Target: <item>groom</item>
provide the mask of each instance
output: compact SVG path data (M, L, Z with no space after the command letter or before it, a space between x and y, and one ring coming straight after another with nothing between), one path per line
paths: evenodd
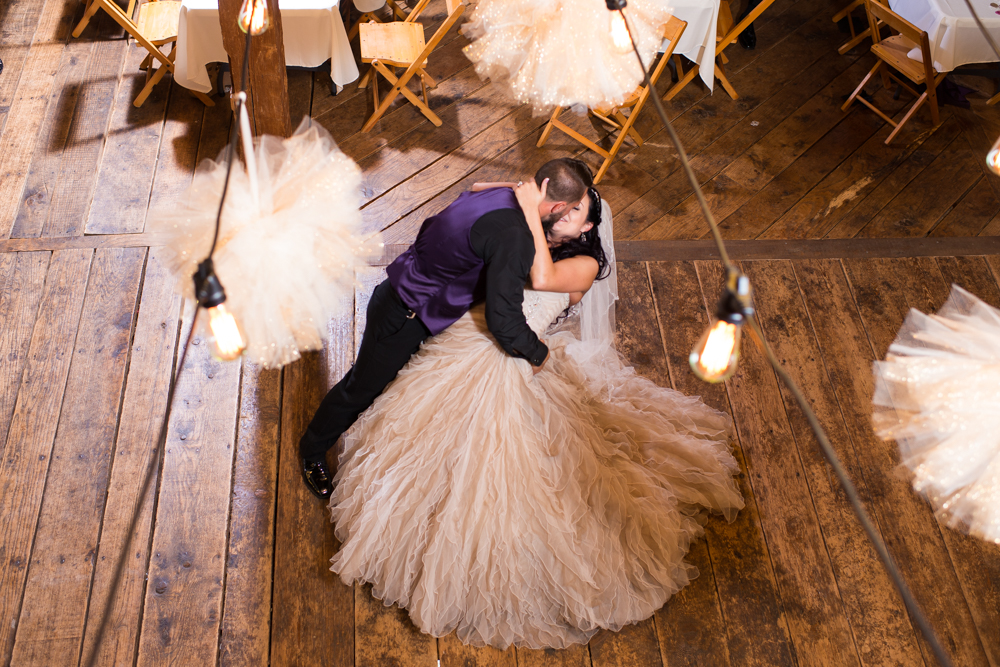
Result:
M522 311L523 293L534 257L534 242L525 218L511 189L496 188L477 192L466 192L440 213L425 220L413 245L386 268L388 279L375 287L368 306L366 326L355 364L327 394L300 441L303 478L316 497L327 498L332 494L332 479L324 458L327 452L391 382L427 337L438 334L465 314L474 303L485 300L487 326L498 343L510 355L528 360L538 371L548 357L548 348L529 327ZM547 178L546 196L537 208L544 225L557 225L549 234L558 234L558 221L567 210L581 201L592 181L589 168L578 160L563 158L545 163L534 176L539 187Z

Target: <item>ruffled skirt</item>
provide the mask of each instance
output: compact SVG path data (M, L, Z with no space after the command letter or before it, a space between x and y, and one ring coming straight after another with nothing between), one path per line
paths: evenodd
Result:
M534 377L527 362L507 356L487 332L481 307L426 343L348 435L330 507L341 549L331 561L344 582L369 581L377 598L407 608L416 627L438 637L455 631L463 642L480 645L560 648L587 641L600 627L615 630L650 616L698 573L683 560L692 540L702 533L704 507L732 519L744 502L732 477L739 469L727 446L731 420L701 402L638 377L609 347L558 334L549 337L550 357L542 372Z

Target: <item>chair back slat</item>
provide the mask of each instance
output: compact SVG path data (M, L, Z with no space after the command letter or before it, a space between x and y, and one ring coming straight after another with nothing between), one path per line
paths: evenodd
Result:
M461 2L456 2L457 6L454 11L450 11L447 18L434 34L427 42L423 52L414 62L423 64L445 35L464 13L465 5Z
M660 75L670 59L672 55L677 43L687 26L686 22L680 19L675 16L671 16L664 27L663 34L663 40L669 43L657 65L649 78L651 82L655 87Z
M414 22L418 19L420 15L429 3L430 0L420 0L417 4L410 12L407 16L404 22Z
M876 0L869 0L869 10L873 18L881 21L888 25L897 32L903 35L908 39L919 45L921 42L921 36L926 34L901 16L895 13L890 9Z

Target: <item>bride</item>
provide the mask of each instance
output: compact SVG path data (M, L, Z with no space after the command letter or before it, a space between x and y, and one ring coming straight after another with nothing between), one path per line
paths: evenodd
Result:
M529 326L546 340L551 356L537 375L527 361L507 355L489 334L481 304L424 345L346 436L329 506L341 548L330 562L345 583L371 582L375 597L408 609L413 623L424 632L441 637L455 630L462 642L499 647L561 648L586 641L601 628L616 630L649 617L699 572L683 560L693 539L701 535L705 508L731 521L744 502L732 477L739 469L728 448L729 418L691 397L655 385L624 364L610 345L613 330L581 341L568 332L549 329L554 322L567 329L566 308L583 298L614 304L601 277L615 268L602 249L599 229L610 231L610 212L593 187L568 217L584 223L585 238L550 248L537 212L543 192L531 180L514 188L535 240L536 254L523 304ZM584 320L583 331L596 328Z

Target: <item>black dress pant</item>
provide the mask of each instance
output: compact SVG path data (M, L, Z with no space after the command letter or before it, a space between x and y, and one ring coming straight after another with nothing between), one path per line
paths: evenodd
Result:
M366 325L356 362L336 386L327 393L300 442L300 452L303 458L312 461L321 461L343 433L351 427L361 413L371 405L419 348L430 332L419 318L402 302L387 279L376 287L368 304Z

